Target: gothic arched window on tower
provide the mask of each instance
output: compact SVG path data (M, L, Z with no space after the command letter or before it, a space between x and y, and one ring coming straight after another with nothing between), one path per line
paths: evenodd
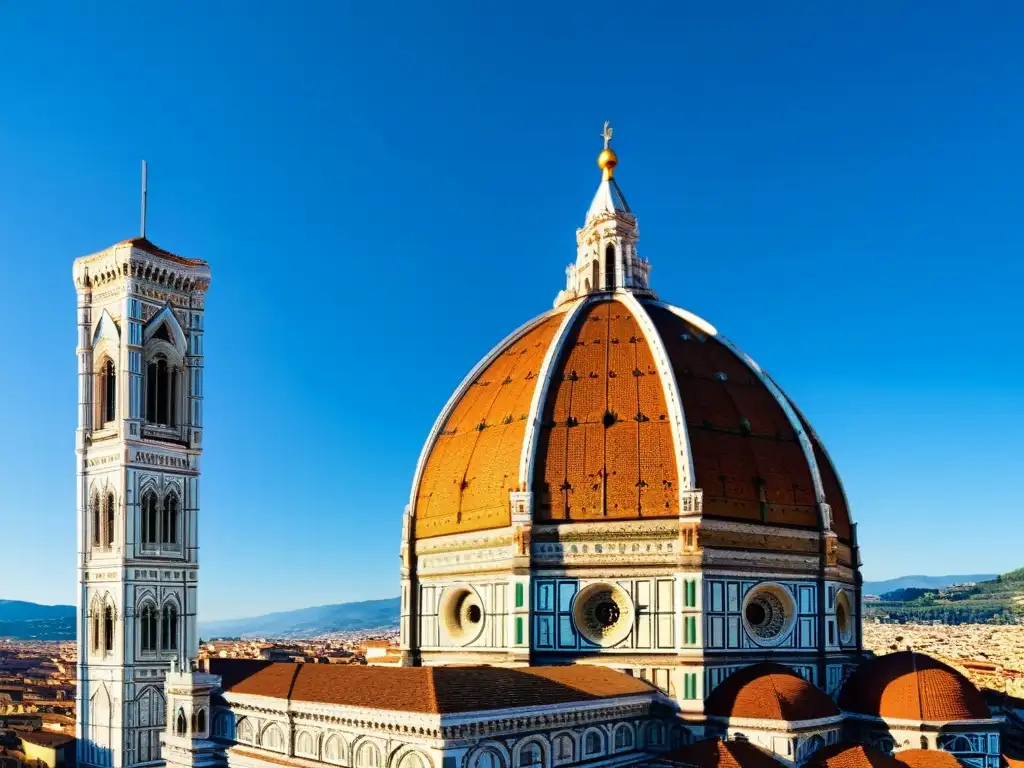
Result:
M94 604L91 613L90 629L91 637L91 646L94 653L99 653L102 644L101 639L101 610L98 604Z
M169 363L166 357L160 355L152 359L147 365L146 386L146 420L151 423L167 426L175 426L176 420L177 378L177 372Z
M161 543L173 545L177 544L179 539L178 534L180 518L179 502L176 495L170 493L165 500L163 507L161 538Z
M108 492L104 499L103 513L104 531L103 539L105 546L109 548L113 546L115 534L115 501L113 493Z
M103 608L103 648L105 652L110 652L113 650L114 618L114 611L112 606L108 604Z
M142 499L142 542L145 544L155 544L158 539L159 524L158 519L158 500L155 492L151 489L144 492Z
M100 426L116 419L116 371L113 361L107 357L101 364L98 372L97 393L98 412Z
M605 256L605 285L606 289L611 290L616 287L616 250L614 245L609 244L606 249Z
M178 613L175 605L168 603L164 608L162 616L161 646L163 650L177 650L178 646Z
M91 500L91 505L92 542L94 547L99 547L101 542L101 511L100 498L98 493L94 493Z
M140 616L140 635L141 650L145 652L152 652L157 650L157 620L155 607L151 604L147 603L142 609Z

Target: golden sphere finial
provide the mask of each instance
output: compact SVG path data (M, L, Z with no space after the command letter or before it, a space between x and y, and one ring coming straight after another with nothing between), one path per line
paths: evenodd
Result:
M611 178L618 161L617 155L609 146L612 135L612 130L609 121L605 121L602 136L604 140L604 147L597 160L597 164L603 173L603 179L607 180Z

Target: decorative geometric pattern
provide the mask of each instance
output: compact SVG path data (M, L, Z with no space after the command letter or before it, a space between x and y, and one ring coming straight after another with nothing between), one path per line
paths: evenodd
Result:
M416 537L420 538L502 527L510 524L509 492L516 488L527 418L543 359L562 320L562 313L555 313L514 341L484 369L463 394L430 451L419 484L415 513Z

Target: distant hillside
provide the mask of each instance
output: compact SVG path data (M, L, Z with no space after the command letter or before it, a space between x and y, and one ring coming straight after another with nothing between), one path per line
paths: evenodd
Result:
M936 589L902 588L883 593L883 602L865 604L865 617L880 616L900 622L922 622L935 621L947 624L1024 622L1024 568L988 580L975 582L973 586L947 586ZM967 582L973 581L967 577L957 577Z
M997 578L997 574L974 574L972 575L958 575L936 576L914 575L874 582L864 581L862 590L864 594L879 595L902 589L927 589L938 590L956 584L987 581Z
M74 640L76 632L75 621L76 607L68 605L43 605L29 602L0 599L0 637L22 640Z
M200 623L200 634L203 638L224 637L249 637L302 638L344 631L361 630L397 626L400 608L399 597L394 598L319 606L241 619Z

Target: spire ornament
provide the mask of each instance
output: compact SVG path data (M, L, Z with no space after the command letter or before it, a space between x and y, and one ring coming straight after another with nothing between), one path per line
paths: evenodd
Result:
M603 130L601 134L604 140L604 147L597 159L597 163L602 172L602 176L603 180L608 180L612 178L613 172L618 162L617 154L610 147L610 143L613 133L612 129L610 125L610 121L605 121Z

